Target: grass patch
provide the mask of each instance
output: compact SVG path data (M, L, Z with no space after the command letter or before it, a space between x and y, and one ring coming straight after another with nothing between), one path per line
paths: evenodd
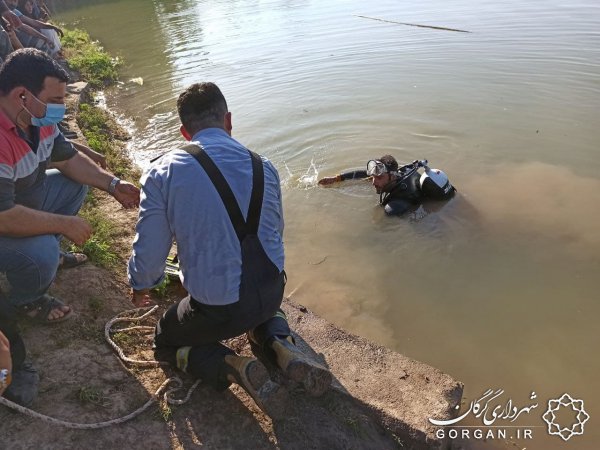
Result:
M85 404L92 404L92 405L105 407L110 406L111 403L109 398L103 394L101 390L93 386L82 386L77 393L79 401Z
M129 158L123 141L129 138L127 133L117 124L108 111L88 103L80 103L77 115L77 122L90 148L105 156L109 171L118 177L136 183L140 173ZM97 89L115 82L118 76L119 59L111 57L97 42L93 41L85 31L78 29L69 30L65 29L64 36L61 40L66 59L71 67L80 72L81 78L88 82L93 88ZM94 231L92 237L81 247L71 245L68 250L84 252L93 264L110 269L116 269L120 261L117 242L122 231L106 217L105 213L99 213L98 200L94 195L94 190L90 190L79 215L90 223Z
M60 330L60 332L53 333L53 339L57 348L65 348L71 346L79 340L83 340L97 344L105 344L104 333L104 329L93 321L89 320L83 320L81 321L72 321L69 327Z
M139 170L135 168L124 149L124 144L115 138L115 135L122 135L119 125L116 124L108 112L100 108L90 104L82 103L80 109L77 119L78 124L82 131L88 143L89 147L105 156L109 168L115 175L121 178L131 180L139 177Z
M122 136L123 132L107 111L90 104L81 103L77 120L90 148L104 155L111 172L120 178L135 182L139 177L139 172L127 155L122 141L114 136ZM72 246L71 251L81 251L87 255L92 263L105 268L114 269L118 266L119 260L116 241L121 232L109 218L97 209L98 201L94 196L94 191L91 189L79 214L90 223L94 231L93 235L82 247Z
M163 421L168 422L172 420L175 407L163 401L158 404L158 409L152 414L156 417L160 417Z
M364 437L364 432L360 423L360 422L357 418L353 417L346 417L344 421L347 427L355 437L359 438Z
M88 305L91 311L94 318L97 318L102 309L103 303L102 299L101 299L97 297L92 297L88 299Z
M64 29L64 35L61 39L61 44L66 58L69 64L73 69L78 71L84 79L94 86L99 87L110 84L116 81L118 76L117 68L121 63L121 59L111 57L98 42L91 39L88 33L80 29L74 29L72 30Z
M168 290L170 282L169 276L165 276L165 277L161 283L153 289L153 291L159 298L163 299L168 297Z
M71 251L81 251L87 255L90 261L96 265L108 268L115 268L119 260L118 256L113 250L114 246L112 243L119 231L116 229L114 224L95 208L94 201L85 203L78 215L88 221L94 230L92 237L82 246L71 245Z
M133 347L135 344L135 339L132 335L125 332L117 332L112 335L112 339L121 349Z

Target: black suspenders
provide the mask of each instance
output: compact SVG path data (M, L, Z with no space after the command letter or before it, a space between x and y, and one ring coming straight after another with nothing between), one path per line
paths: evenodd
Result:
M249 150L248 151L251 157L253 178L252 181L252 192L246 221L244 219L238 203L229 185L221 172L216 165L205 152L202 146L194 143L187 145L181 148L193 156L203 168L218 192L226 209L240 243L248 235L257 235L259 225L264 193L264 171L262 161L259 155Z

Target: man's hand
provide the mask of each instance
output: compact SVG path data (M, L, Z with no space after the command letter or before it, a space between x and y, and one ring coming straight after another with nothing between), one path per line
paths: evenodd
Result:
M334 177L327 177L323 178L320 180L318 182L319 185L330 185L339 181L340 181L337 175Z
M134 306L139 307L145 307L150 306L154 304L150 297L149 290L147 289L137 291L133 289L131 291L131 301Z
M67 216L65 218L68 224L65 228L62 233L65 237L77 245L82 246L91 236L93 230L90 224L85 220L77 216Z
M22 23L18 16L13 12L9 10L6 11L2 13L2 17L15 29L19 28L22 24Z
M140 196L140 191L137 187L130 183L125 181L121 180L116 186L113 196L124 208L129 209L139 206Z
M64 37L64 33L62 29L58 27L54 26L52 28L61 38Z

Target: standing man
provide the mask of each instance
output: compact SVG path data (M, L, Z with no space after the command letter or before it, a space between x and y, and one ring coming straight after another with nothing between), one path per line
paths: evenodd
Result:
M258 360L239 356L219 342L248 332L254 353L266 364L278 367L287 377L302 384L310 395L321 395L331 384L331 372L304 355L293 343L285 315L280 308L285 285L282 202L278 172L269 161L250 151L231 137L232 117L223 94L214 83L199 83L191 86L180 95L177 103L182 135L192 144L162 156L142 178L140 213L129 268L133 304L143 306L149 303L148 290L161 282L164 276L165 262L174 239L177 243L182 282L189 295L166 311L156 326L155 357L197 377L219 390L225 389L232 383L237 383L248 392L262 410L274 419L284 413L283 389L269 380L264 366Z
M93 232L89 223L76 215L85 197L88 185L107 191L124 207L133 208L139 204L139 190L131 184L123 181L104 170L74 148L59 132L56 124L64 117L67 74L51 57L34 48L14 51L0 67L0 272L5 273L11 289L5 299L0 292L0 329L9 338L13 360L13 379L4 396L21 404L30 404L36 396L37 374L25 360L25 349L17 331L15 321L18 315L41 324L53 324L70 316L71 309L58 299L46 293L63 258L59 250L59 242L62 236L79 245L84 244ZM58 170L45 170L51 166Z

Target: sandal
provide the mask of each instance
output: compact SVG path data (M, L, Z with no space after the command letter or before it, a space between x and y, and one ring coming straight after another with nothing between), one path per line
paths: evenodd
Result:
M22 317L33 322L40 324L52 324L64 321L71 317L72 313L70 306L68 312L61 309L68 305L66 305L58 299L47 294L45 294L34 302L21 307ZM55 310L60 310L63 314L63 316L53 319L49 318L50 313ZM28 313L36 311L33 316Z
M69 269L84 264L88 259L86 254L80 253L64 252L60 252L60 260L59 264L58 269Z

